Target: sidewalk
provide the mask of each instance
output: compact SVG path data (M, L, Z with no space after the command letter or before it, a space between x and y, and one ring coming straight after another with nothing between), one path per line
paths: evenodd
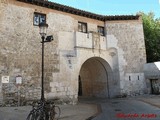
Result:
M80 103L76 104L78 105L59 105L59 106L61 110L61 115L59 120L89 120L91 119L87 119L96 114L97 114L97 105L92 104ZM0 107L0 120L25 120L28 114L32 108L31 106L23 106L21 107Z
M149 104L153 106L159 107L160 109L160 95L144 95L146 96L141 96L137 97L137 99L144 102Z

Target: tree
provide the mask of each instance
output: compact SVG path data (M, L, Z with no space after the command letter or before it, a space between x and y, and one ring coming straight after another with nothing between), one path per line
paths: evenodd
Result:
M146 14L142 12L139 13L142 15L143 24L144 34L145 43L146 47L147 61L148 62L152 62L159 61L160 59L160 18L158 19L154 19L154 13L150 12L151 13Z

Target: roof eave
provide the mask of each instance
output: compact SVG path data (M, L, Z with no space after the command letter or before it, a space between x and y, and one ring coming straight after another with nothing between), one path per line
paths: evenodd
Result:
M60 11L73 14L89 18L98 20L103 21L107 21L122 20L137 20L139 19L139 15L133 16L135 15L128 15L124 16L126 15L116 16L106 16L97 14L82 10L71 7L64 5L63 5L56 3L47 1L35 0L16 0L19 1L35 5L38 5L39 6L48 8Z

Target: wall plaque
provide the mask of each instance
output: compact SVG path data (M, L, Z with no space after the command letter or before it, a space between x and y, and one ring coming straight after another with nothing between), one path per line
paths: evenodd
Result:
M2 76L2 83L9 83L9 76Z
M16 76L16 84L22 84L22 76Z

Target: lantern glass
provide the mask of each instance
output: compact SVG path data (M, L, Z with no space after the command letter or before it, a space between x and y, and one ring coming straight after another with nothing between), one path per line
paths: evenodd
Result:
M47 33L48 24L44 23L40 23L39 25L40 35L43 37L45 37Z

